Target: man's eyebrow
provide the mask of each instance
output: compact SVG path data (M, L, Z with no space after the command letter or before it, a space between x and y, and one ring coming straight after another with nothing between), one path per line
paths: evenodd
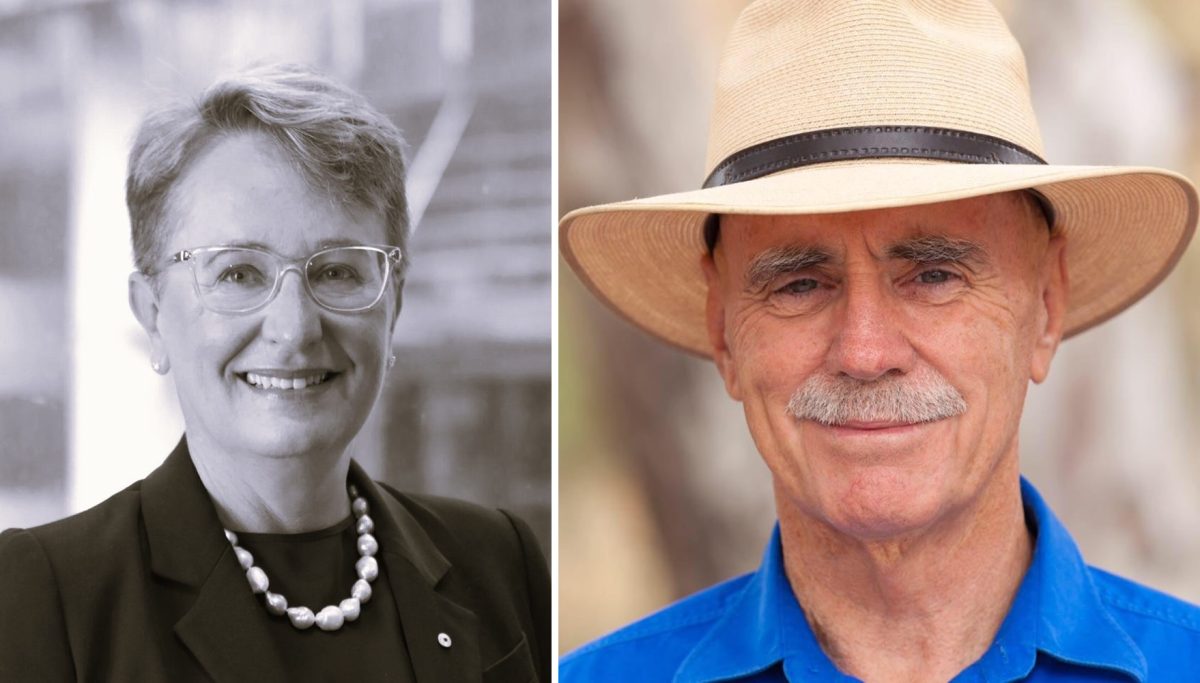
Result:
M983 263L987 261L986 251L979 245L969 240L938 235L930 235L905 240L888 247L887 254L889 258L906 260L916 263Z
M802 246L788 246L768 249L757 255L748 266L745 277L745 286L748 291L757 291L779 276L800 271L829 262L833 258L829 253L819 248Z

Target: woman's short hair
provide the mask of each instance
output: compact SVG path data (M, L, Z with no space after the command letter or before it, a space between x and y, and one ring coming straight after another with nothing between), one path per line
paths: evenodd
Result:
M156 261L164 257L171 191L190 163L212 142L230 134L251 131L264 133L275 140L313 188L356 207L377 211L385 217L390 242L404 249L409 230L405 183L404 140L394 124L359 95L309 68L297 65L271 65L246 70L214 83L199 100L173 104L147 114L139 127L130 156L126 184L126 201L130 216L135 266L145 274L157 272Z

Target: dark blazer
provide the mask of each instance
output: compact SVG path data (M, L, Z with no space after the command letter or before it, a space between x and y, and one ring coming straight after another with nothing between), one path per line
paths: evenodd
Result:
M267 615L259 597L251 593L188 453L184 440L151 475L91 509L46 526L0 533L0 681L284 681L286 676L265 631ZM549 575L531 529L510 514L444 498L403 494L372 481L353 463L350 477L368 501L376 526L382 569L386 571L407 640L410 659L418 680L441 682L478 681L549 682ZM446 649L437 642L439 633L449 634L452 644Z

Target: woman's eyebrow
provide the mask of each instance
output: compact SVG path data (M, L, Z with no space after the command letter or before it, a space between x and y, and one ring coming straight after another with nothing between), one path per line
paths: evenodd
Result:
M747 291L757 291L779 276L800 271L832 261L831 253L815 247L799 246L769 248L755 256L747 268L745 276L745 287Z
M253 240L245 239L234 239L221 242L215 246L253 249L271 252L271 248L265 243Z
M338 247L353 246L363 246L362 241L345 238L331 238L323 240L318 243L318 249L322 249Z
M887 249L888 258L905 260L917 263L955 263L976 264L987 263L987 253L980 245L969 240L938 235L933 235L914 238L898 242Z

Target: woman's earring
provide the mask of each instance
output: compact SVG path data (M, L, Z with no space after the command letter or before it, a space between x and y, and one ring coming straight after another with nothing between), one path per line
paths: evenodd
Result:
M393 368L397 360L397 356L395 354L391 354L387 361L387 367L389 370Z
M154 360L151 364L152 369L157 373L164 376L169 369L169 365L166 361L162 361Z

